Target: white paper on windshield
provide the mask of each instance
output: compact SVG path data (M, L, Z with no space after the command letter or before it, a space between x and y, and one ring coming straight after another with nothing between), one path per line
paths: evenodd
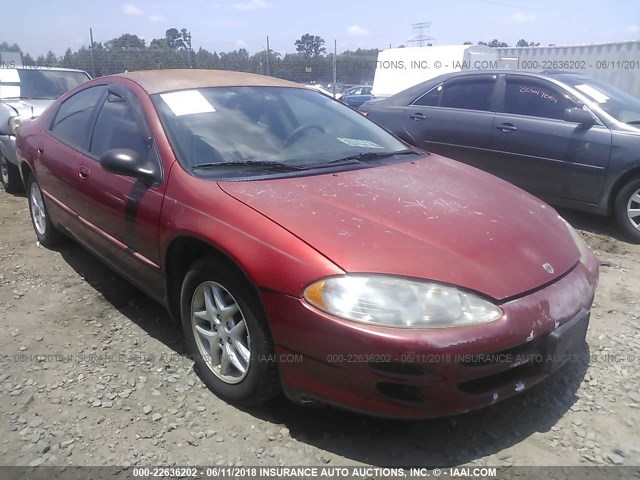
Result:
M575 85L575 88L581 91L590 97L598 103L603 103L607 102L610 98L595 88L589 85L585 84Z
M20 97L20 87L16 86L0 85L0 98L5 98Z
M383 147L371 141L367 140L356 139L346 138L337 138L338 140L347 145L352 147L371 148L381 149L385 147Z
M215 112L215 109L199 91L195 90L184 90L186 91L181 91L162 94L160 96L174 114L177 116L189 115L203 113Z
M19 83L20 81L19 75L17 69L10 69L0 68L0 83Z

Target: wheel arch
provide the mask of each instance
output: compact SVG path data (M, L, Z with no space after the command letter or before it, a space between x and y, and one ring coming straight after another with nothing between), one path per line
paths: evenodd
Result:
M192 265L201 258L208 256L224 264L233 270L250 286L259 307L263 309L258 287L247 273L231 255L212 243L194 235L185 234L172 238L164 256L164 268L166 279L166 288L167 302L170 314L175 321L180 321L180 296L183 280Z
M614 213L615 205L615 201L618 194L623 187L630 181L636 178L640 178L640 163L634 167L624 172L614 183L607 197L607 201L606 210L608 215L610 216Z
M27 184L27 181L30 175L33 175L33 171L31 167L27 161L21 161L19 165L20 174L22 181L22 183L26 191Z

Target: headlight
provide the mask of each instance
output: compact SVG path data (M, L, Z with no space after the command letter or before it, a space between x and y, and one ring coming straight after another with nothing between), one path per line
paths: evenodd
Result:
M559 216L566 226L576 245L580 253L580 262L586 265L588 260L588 255L590 251L585 242L583 238L563 217Z
M413 327L430 328L458 326L490 322L501 318L502 312L499 307L475 295L450 287L428 282L413 281L396 277L380 275L346 275L320 280L307 287L304 292L304 297L308 303L323 311L341 318L374 325L397 327Z
M9 118L8 123L8 127L9 131L12 135L16 135L16 131L19 126L28 118L24 117L18 116L14 116Z

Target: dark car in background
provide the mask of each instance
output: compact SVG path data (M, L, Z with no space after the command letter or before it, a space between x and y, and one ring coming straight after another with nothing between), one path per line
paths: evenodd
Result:
M376 415L413 418L443 415L488 405L517 394L549 376L583 348L598 277L598 262L576 231L541 200L493 176L448 159L411 148L357 112L327 96L286 80L241 73L206 70L139 71L95 79L61 98L39 118L19 127L17 144L35 235L45 248L54 245L64 233L72 236L161 303L181 322L187 346L202 380L221 398L248 406L266 401L281 390L298 403L322 402Z
M372 98L371 92L373 87L368 85L361 85L359 86L355 86L350 88L337 97L337 99L351 107L356 109Z
M405 140L423 149L441 154L485 170L511 182L555 205L603 215L614 215L622 229L636 241L640 241L640 100L612 86L581 74L564 72L474 71L446 74L410 88L391 97L366 103L359 110L371 119Z
M12 193L22 189L22 184L19 174L15 146L16 130L19 125L25 121L37 117L55 100L68 91L89 80L90 76L86 72L79 70L43 67L18 67L14 68L0 68L0 179L5 191Z

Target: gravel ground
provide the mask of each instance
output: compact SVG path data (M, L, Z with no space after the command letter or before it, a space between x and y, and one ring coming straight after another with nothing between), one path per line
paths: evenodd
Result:
M588 335L589 360L563 368L556 376L521 395L488 408L452 418L423 421L393 421L369 418L333 409L303 408L281 397L257 409L242 410L222 402L204 387L184 354L179 332L163 309L119 277L74 242L54 251L37 246L29 219L26 198L0 193L0 315L3 327L0 345L0 465L227 465L410 466L459 465L640 465L640 375L638 353L640 345L640 246L624 242L609 220L562 211L582 233L601 261L601 279Z

